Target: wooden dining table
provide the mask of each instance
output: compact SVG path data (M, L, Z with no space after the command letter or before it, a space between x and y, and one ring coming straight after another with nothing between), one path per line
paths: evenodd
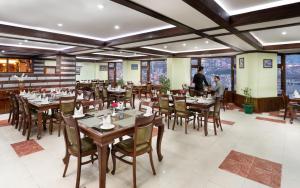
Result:
M108 148L110 144L114 143L114 140L127 135L132 135L134 132L134 127L135 117L144 113L137 110L129 110L119 113L114 117L112 117L112 124L116 126L112 130L106 131L101 129L100 125L100 118L112 112L108 109L105 110L99 111L92 113L90 117L86 119L79 119L78 124L81 132L82 132L89 137L93 139L95 144L97 145L98 152L99 158L98 156L99 168L99 188L105 188L106 186L107 161L108 152ZM154 121L154 126L158 128L157 142L156 146L157 154L159 161L162 161L163 157L161 150L161 146L164 130L164 125L161 117L156 117Z

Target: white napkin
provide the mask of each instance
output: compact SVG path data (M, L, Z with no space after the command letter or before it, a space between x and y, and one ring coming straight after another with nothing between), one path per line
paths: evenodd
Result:
M168 89L167 94L168 95L170 95L170 91Z
M294 97L296 98L300 98L300 95L298 91L296 89L294 92Z
M74 116L79 116L83 115L83 109L82 104L78 110L75 108L74 112Z
M103 126L107 126L111 124L111 117L109 114L107 117L103 119Z
M42 103L46 103L45 104L49 103L49 101L48 97L44 98L43 97Z
M83 93L81 93L81 94L77 96L77 99L83 99Z
M143 115L148 116L152 115L152 108L148 106L144 107L146 108L146 113Z

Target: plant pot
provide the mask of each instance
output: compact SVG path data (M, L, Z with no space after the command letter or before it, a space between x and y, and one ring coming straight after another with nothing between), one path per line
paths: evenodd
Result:
M252 114L253 112L254 106L250 104L245 104L243 105L244 111L246 114Z

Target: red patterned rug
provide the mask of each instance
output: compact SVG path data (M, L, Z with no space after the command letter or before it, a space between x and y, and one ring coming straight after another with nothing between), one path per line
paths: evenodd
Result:
M0 120L0 127L9 126L11 124L7 121L9 120Z
M234 151L231 151L219 167L219 168L238 175L252 180L263 184L274 188L280 188L281 184L281 178L282 166L281 164L270 161L253 156Z
M29 141L24 141L12 144L11 145L19 157L20 157L34 153L39 151L44 150L35 140L27 140Z

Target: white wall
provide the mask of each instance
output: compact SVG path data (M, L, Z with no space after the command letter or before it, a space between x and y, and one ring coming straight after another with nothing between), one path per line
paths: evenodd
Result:
M190 78L191 72L191 58L168 58L167 61L167 75L171 82L171 89L182 89L182 84L187 84L189 85L191 81Z
M249 87L251 90L253 98L276 97L277 95L277 53L248 53L246 54L238 55L236 58L236 64L237 68L236 77L236 90L238 94L243 95L242 89ZM263 68L263 59L272 59L273 63L273 68ZM245 68L240 70L239 65L239 59L244 57L244 64Z
M125 82L130 81L131 81L136 84L139 84L140 82L140 61L124 61L123 64L123 79ZM132 64L136 64L138 65L138 69L136 70L131 70L131 66Z
M107 65L107 63L97 63L81 62L77 62L76 66L81 66L81 68L80 75L76 75L76 80L91 80L95 79L106 80L108 79L108 71L100 71L99 68L100 65Z

